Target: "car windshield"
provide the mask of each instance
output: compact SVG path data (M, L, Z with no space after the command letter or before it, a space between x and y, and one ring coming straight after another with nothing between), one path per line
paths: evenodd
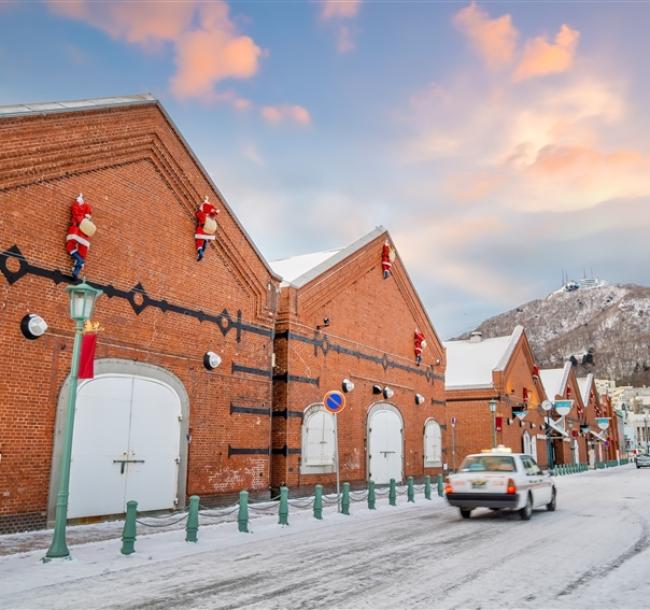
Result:
M514 472L516 469L513 457L509 456L485 455L473 455L465 458L460 467L460 472L476 472L480 471L501 472Z

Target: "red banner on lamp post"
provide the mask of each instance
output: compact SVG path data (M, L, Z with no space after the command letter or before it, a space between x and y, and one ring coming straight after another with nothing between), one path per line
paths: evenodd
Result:
M79 361L79 366L78 379L94 379L94 362L97 340L97 333L87 333L82 336L82 340Z

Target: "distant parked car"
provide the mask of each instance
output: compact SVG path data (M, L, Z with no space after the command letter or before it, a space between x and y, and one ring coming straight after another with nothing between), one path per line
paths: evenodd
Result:
M635 461L637 469L638 468L646 467L650 467L650 455L648 454L639 454L635 456Z
M550 512L556 509L556 488L550 475L542 471L532 457L526 454L512 453L509 448L499 447L479 454L470 454L463 461L457 473L449 475L446 487L446 497L449 504L459 508L461 516L467 519L475 508L501 509L518 512L521 519L529 520L534 508L546 507Z

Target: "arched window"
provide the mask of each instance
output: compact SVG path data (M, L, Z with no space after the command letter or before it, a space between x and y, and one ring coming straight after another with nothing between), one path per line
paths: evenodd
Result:
M442 443L440 426L435 420L431 419L425 423L424 436L424 467L436 467L442 465Z
M305 412L302 428L302 449L301 472L305 474L310 474L334 472L335 466L335 444L334 415L328 412L321 403L309 407Z

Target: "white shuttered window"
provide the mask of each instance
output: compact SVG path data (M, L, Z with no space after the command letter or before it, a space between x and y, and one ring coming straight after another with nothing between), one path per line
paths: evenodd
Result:
M322 405L316 405L307 409L303 422L302 437L302 456L301 467L303 473L311 473L332 472L335 466L335 442L334 415L325 410Z
M441 430L439 425L436 421L431 419L425 423L424 438L424 463L425 467L442 466L442 449Z

